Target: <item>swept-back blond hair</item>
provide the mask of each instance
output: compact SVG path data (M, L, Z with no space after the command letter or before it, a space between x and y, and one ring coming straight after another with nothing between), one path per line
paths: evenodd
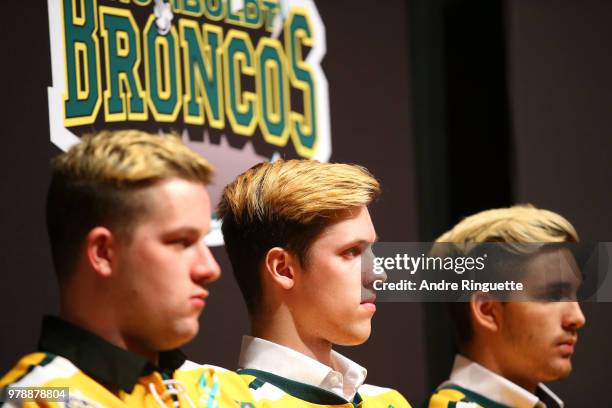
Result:
M52 160L52 179L47 198L47 225L55 268L60 282L70 275L79 253L80 246L88 231L95 226L106 226L122 237L128 239L135 223L147 214L147 200L140 193L144 187L150 186L159 181L175 177L203 184L209 184L213 169L209 162L190 149L175 135L156 135L136 130L104 131L96 134L84 136L78 144Z
M551 211L537 208L529 204L524 205L518 205L507 208L494 209L483 211L465 218L450 230L439 237L435 242L474 243L491 242L526 243L578 242L578 234L570 222L560 215Z
M208 161L190 149L175 135L155 135L137 130L106 131L95 134L85 135L80 142L66 152L53 159L52 164L54 173L84 181L120 187L174 177L181 178L208 184L213 170Z
M525 204L504 208L487 210L467 217L436 239L436 243L449 243L453 245L434 245L431 255L435 256L466 255L484 243L496 242L509 244L505 250L517 253L531 252L536 248L553 243L578 242L579 238L575 229L569 221L557 213L547 210L537 208L529 204ZM470 341L473 333L469 307L469 303L449 303L448 308L454 323L456 339L461 351ZM522 245L520 244L536 244L532 245Z
M370 204L380 193L379 182L364 168L357 165L333 163L322 163L312 160L279 160L275 162L258 164L239 176L229 185L225 187L219 207L219 214L222 219L222 230L226 246L236 279L241 289L250 313L256 309L260 289L259 264L269 249L277 246L285 248L296 254L301 263L307 264L309 246L319 233L343 211Z

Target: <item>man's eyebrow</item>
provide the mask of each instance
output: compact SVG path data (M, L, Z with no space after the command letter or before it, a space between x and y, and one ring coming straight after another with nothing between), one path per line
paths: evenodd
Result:
M347 247L356 246L354 245L363 246L369 246L377 242L378 240L378 236L376 236L373 242L367 239L360 238L354 239L356 240L349 241L343 244L342 246Z
M373 241L372 241L365 239L359 239L359 240L355 242L358 243L361 245L371 245L377 243L379 238L377 235Z
M542 289L550 290L552 291L571 290L575 289L580 286L581 282L577 282L577 284L565 281L558 281L556 282L548 283L541 286Z
M181 226L174 227L170 229L165 233L164 234L165 236L169 236L186 233L189 234L198 235L202 234L203 235L207 235L210 230L211 229L204 230L204 231L192 226L184 225L179 225Z

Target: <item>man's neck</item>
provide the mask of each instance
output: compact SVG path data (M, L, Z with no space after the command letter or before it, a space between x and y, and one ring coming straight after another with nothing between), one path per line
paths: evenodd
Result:
M251 324L251 331L252 335L292 349L318 361L334 369L331 356L332 349L332 345L329 341L316 337L300 331L296 326L288 311L278 311L272 316L253 317Z
M136 341L132 341L125 336L122 336L113 323L106 322L102 319L83 318L82 314L74 311L79 309L64 306L63 304L60 308L60 318L94 334L115 346L142 356L153 364L157 366L159 362L159 353L147 349L143 347Z
M495 354L491 352L487 347L473 347L462 351L462 354L466 357L493 372L501 376L518 385L533 394L535 394L539 383L538 381L534 381L505 369L503 364L496 358Z

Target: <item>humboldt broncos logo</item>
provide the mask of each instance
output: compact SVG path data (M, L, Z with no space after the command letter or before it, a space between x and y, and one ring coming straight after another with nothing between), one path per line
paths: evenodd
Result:
M212 162L219 171L210 196L215 203L219 198L222 186L254 163L280 156L288 158L311 158L326 162L331 154L331 147L327 80L320 65L326 51L325 30L313 0L48 0L52 69L52 84L48 90L51 141L64 151L79 140L77 135L97 129L136 128L151 131L178 131L189 145ZM208 238L211 245L221 244L219 230L214 230Z

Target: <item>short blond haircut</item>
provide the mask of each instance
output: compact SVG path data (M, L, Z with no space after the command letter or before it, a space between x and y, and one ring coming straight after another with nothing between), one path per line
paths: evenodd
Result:
M156 135L137 130L106 131L83 136L80 142L66 152L53 159L52 164L54 173L79 180L120 187L174 177L209 184L213 169L209 162L186 146L177 135L171 134Z
M135 223L147 214L147 200L138 193L143 189L165 179L178 178L208 185L214 169L206 160L190 149L176 135L156 135L136 130L115 131L105 131L83 137L80 142L64 153L52 160L52 179L47 198L47 225L55 268L60 282L70 275L79 254L80 245L88 232L95 226L106 226L122 237L128 239Z
M302 264L307 264L310 245L326 226L335 220L343 211L369 205L380 193L379 182L364 168L357 165L333 163L322 163L312 160L279 160L275 162L258 164L239 176L229 185L225 187L219 207L219 214L222 219L222 230L227 251L238 283L251 313L256 309L260 290L259 265L269 249L279 246L295 253Z
M434 245L431 256L439 256L468 255L471 251L478 250L480 244L497 242L509 244L503 249L513 253L525 253L549 244L573 242L578 242L579 238L575 229L569 221L560 215L551 211L537 208L529 204L525 204L504 208L487 210L467 217L437 239L435 243L449 243L453 245ZM473 332L469 307L469 303L449 303L448 307L454 324L456 338L460 351L471 341ZM522 246L519 244L536 244Z
M570 222L560 215L551 211L537 208L529 204L525 205L518 205L507 208L494 209L483 211L465 218L450 230L439 237L435 242L468 243L498 242L513 243L545 243L578 242L578 234Z

